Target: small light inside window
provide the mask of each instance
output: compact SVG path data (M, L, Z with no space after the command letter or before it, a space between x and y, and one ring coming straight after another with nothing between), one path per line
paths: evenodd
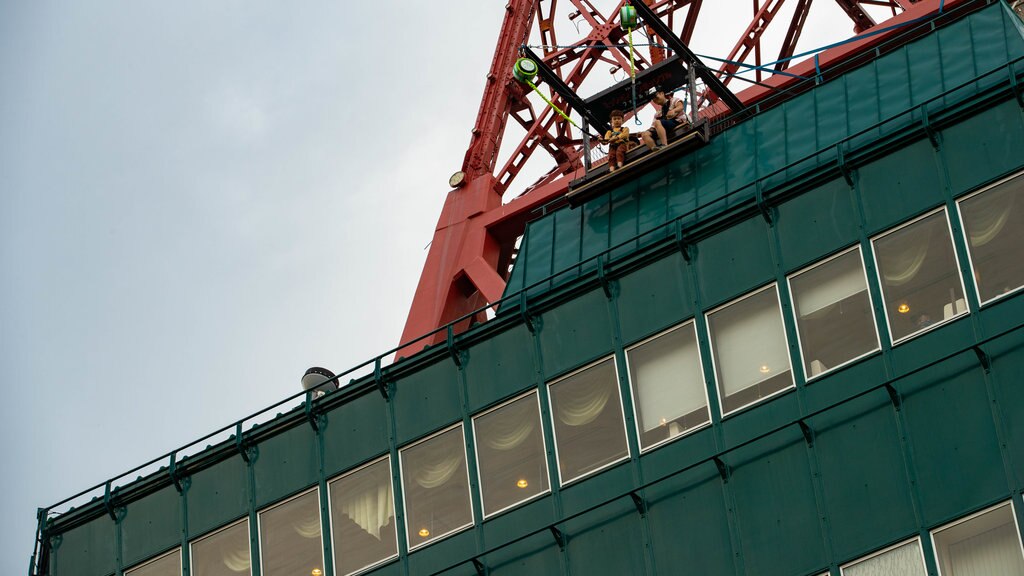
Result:
M660 421L660 425L663 426L667 425L667 419L665 418L661 418Z
M525 479L519 479L516 484L518 488L527 488L529 484L527 480Z
M768 365L761 365L759 369L760 373L766 374L770 372L771 371Z
M430 535L430 531L425 528L421 528L418 533L420 537L426 538Z
M322 571L318 568L314 568L311 572L311 576L322 576Z
M904 314L908 313L910 311L910 307L905 303L901 303L898 307L897 310L899 313Z

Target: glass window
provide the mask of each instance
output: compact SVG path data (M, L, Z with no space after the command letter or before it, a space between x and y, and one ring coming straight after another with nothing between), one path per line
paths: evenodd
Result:
M476 442L477 461L480 477L483 509L485 516L501 511L540 494L547 492L549 488L546 456L537 392L528 394L474 418L473 422Z
M690 321L626 350L627 362L641 447L648 448L701 426L711 421L694 322Z
M310 574L316 571L323 572L324 567L319 495L318 488L259 512L261 571L262 576L291 576L297 574Z
M397 529L395 520L390 457L386 457L349 473L329 483L329 491L335 564L335 574L345 576L381 562L397 555Z
M896 343L967 312L966 302L951 239L945 211L942 209L874 239L873 243L892 342Z
M251 574L249 535L249 521L245 519L240 522L192 542L190 546L190 552L191 572L192 576L239 576Z
M778 393L794 385L788 352L788 346L782 319L777 289L774 284L728 304L708 314L707 318L722 410L726 414Z
M400 454L404 492L408 542L410 549L420 546L471 525L473 521L471 506L462 424L403 449Z
M155 559L148 561L125 572L125 576L180 576L182 572L181 561L181 552L179 548L173 551Z
M989 302L1024 286L1024 173L993 187L965 198L958 203L965 233L976 286L982 303Z
M1017 530L1011 505L1007 503L937 530L932 534L941 576L1024 576L1024 559L1022 555L1021 540Z
M554 382L549 385L553 425L560 481L564 484L595 472L629 456L614 359L608 358Z
M926 576L926 571L919 541L915 540L898 545L841 567L842 576Z
M789 280L805 374L810 379L879 349L876 326L859 248L855 248L792 276Z

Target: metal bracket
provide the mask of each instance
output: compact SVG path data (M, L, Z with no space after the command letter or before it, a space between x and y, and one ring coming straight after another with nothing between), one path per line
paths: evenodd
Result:
M940 147L940 141L939 134L931 123L927 107L927 104L923 104L920 108L922 112L922 124L925 132L934 149L939 151Z
M847 165L844 153L842 149L842 143L838 143L836 146L837 156L837 164L840 171L849 186L853 186L854 184L852 173L852 169Z
M720 476L722 480L723 484L728 483L730 475L730 471L728 465L723 462L718 456L714 456L713 460L718 470Z
M683 231L683 226L681 221L678 221L675 231L675 243L682 256L686 262L691 262L692 258L691 250L690 249L691 245L688 238L686 236Z
M560 550L564 550L566 543L566 539L562 531L560 531L556 526L550 526L549 529L554 539Z
M236 425L235 437L236 449L239 453L244 461L248 464L252 462L253 458L254 447L250 446L244 439L242 428L242 423L240 420Z
M755 197L758 208L764 220L770 226L774 225L771 213L771 209L768 205L765 199L760 180L755 181Z
M976 345L971 348L975 353L981 366L986 374L989 374L991 369L991 358L980 346Z
M306 391L304 409L305 415L308 422L316 434L320 432L320 425L317 412L313 405L313 396L314 390Z
M485 576L486 572L486 568L477 558L473 558L471 561L476 571L479 576Z
M386 402L390 400L390 393L388 385L383 379L381 367L381 358L379 357L375 358L374 372L374 379L378 390Z
M1017 76L1013 63L1009 63L1010 80L1011 88L1019 107L1024 108L1024 91Z
M532 333L536 333L536 327L529 313L527 306L527 300L526 291L525 289L520 292L520 308L519 312L522 319L528 330Z
M808 447L813 447L814 443L814 432L803 420L799 420L798 423L800 428Z
M645 516L647 512L647 504L645 500L635 492L630 492L629 494L637 510L641 517Z
M174 486L178 493L182 493L187 487L187 477L181 475L177 467L176 451L171 453L168 472Z
M893 406L896 411L900 411L902 407L902 400L899 393L892 385L887 383L885 384L885 388L888 393L891 402Z
M108 480L105 485L105 489L103 501L105 510L112 520L116 523L118 520L111 492L111 482Z
M446 330L446 345L450 356L457 367L462 368L464 361L464 353L456 347L455 343L453 326L449 324Z
M611 284L607 277L607 271L605 266L603 257L599 257L597 260L597 275L603 291L607 299L611 300L613 297Z

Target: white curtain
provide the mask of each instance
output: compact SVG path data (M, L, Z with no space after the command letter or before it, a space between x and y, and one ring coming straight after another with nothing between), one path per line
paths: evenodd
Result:
M925 576L926 573L918 541L914 541L888 551L884 553L850 566L843 568L842 572L843 576Z
M911 281L920 271L927 258L933 229L929 218L898 232L896 236L887 238L877 250L881 272L886 284L890 286L901 286Z
M595 384L588 386L573 386L571 390L564 390L558 396L556 407L557 414L560 421L569 426L580 426L588 424L598 417L605 407L612 393L612 387L606 384Z
M1024 561L1021 557L1021 549L1014 525L1012 521L999 527L963 540L949 546L950 567L949 576L1024 576Z
M446 483L461 467L463 457L460 451L443 456L439 459L434 460L432 464L421 464L415 474L415 480L421 487L429 489L436 488Z
M223 560L225 566L230 570L234 572L245 572L249 570L250 566L249 549L244 549L225 553Z
M976 247L985 245L998 236L1008 221L1013 207L1015 190L1011 188L1001 188L980 194L964 202L962 206L962 210L969 236L971 246Z
M801 317L808 317L854 295L866 291L867 287L857 252L853 252L825 265L833 275L827 276L823 274L816 275L815 282L801 283L794 280L793 287L798 310ZM808 273L812 273L818 270L813 270Z
M697 349L692 326L685 326L629 351L630 374L637 392L642 431L647 432L661 426L663 421L671 421L705 406L706 402Z
M381 539L381 529L390 522L394 505L392 492L390 484L381 483L376 485L372 485L357 493L348 494L346 498L340 504L341 511L366 532L379 540Z
M537 420L535 400L531 396L510 404L491 414L486 417L486 433L481 429L480 434L485 445L492 449L504 451L516 448L529 438L535 429Z
M302 537L308 539L319 538L321 528L319 516L311 516L305 520L299 521L292 524L293 529Z
M769 289L712 314L710 320L714 342L717 353L719 378L725 395L729 396L769 378L789 370L785 336L777 297L774 289Z

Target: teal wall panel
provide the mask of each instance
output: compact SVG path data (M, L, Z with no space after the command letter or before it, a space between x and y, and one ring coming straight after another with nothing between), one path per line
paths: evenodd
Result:
M554 498L550 495L546 495L523 505L511 511L489 517L482 525L482 537L485 547L493 547L523 536L541 526L547 525L557 520ZM544 542L554 543L549 534Z
M862 135L851 139L848 144L850 148L855 149L869 143L879 136L879 129L867 129L882 120L881 115L878 80L876 69L874 65L868 65L852 71L842 78L847 94L848 116L848 129L850 134L855 134L864 131Z
M893 408L885 391L880 390L809 421L809 426L814 430L815 450L819 463L824 505L829 521L835 554L838 559L853 558L877 548L880 543L896 540L914 531L916 527L913 504Z
M707 427L675 439L646 452L642 455L640 461L644 479L659 478L676 472L683 465L699 462L704 459L714 456L718 451L715 439L715 432L713 428Z
M857 216L851 190L843 179L836 179L779 205L776 210L776 231L781 250L781 260L787 271L793 271L819 259L824 255L855 243L858 237Z
M923 519L927 525L950 520L970 509L1005 496L1008 490L998 443L993 424L981 368L973 354L967 353L906 379L899 388L905 398L903 409L907 424L907 433L913 448L914 463L918 477Z
M491 576L553 575L562 574L560 552L556 546L550 533L545 532L522 541L496 553L488 555L485 559Z
M182 536L181 529L182 504L180 495L174 487L167 487L140 500L131 503L126 506L126 514L122 522L122 556L123 564L128 567L180 544Z
M471 411L475 411L509 396L538 384L534 364L534 350L533 337L524 325L519 325L514 328L500 333L468 349L468 357L465 368L469 406Z
M474 531L471 529L438 541L430 545L412 552L409 556L409 574L413 575L424 574L432 574L438 570L442 570L456 561L461 560L474 556L477 550ZM477 575L472 565L467 563L453 570L445 571L445 575Z
M108 576L117 570L115 549L116 539L116 525L109 517L103 516L59 536L61 544L55 549L51 562L51 576Z
M1018 479L1024 478L1024 384L1024 331L1019 331L997 340L985 348L992 358L993 387L997 404L996 408L1006 432L1007 452L1011 458L1009 463L1014 477Z
M550 218L544 218L531 223L530 232L524 239L527 257L519 261L525 262L525 286L532 286L548 277L552 274L552 253L554 234L554 220ZM550 287L550 283L545 283L529 290L527 294L536 294L544 292Z
M403 574L401 562L399 561L393 561L366 574L374 576L399 576Z
M683 224L695 222L698 216L695 211L699 205L696 190L697 168L694 155L689 155L672 164L668 167L643 176L641 182L652 186L666 189L668 194L667 203L667 219L681 218Z
M324 442L324 468L326 476L332 476L337 474L382 454L387 450L389 435L386 403L377 391L373 390L339 406L327 413L327 425L323 428Z
M446 358L396 382L393 393L393 402L397 441L401 445L460 420L462 412L458 371L451 359Z
M948 170L951 192L957 196L1000 175L1024 167L1024 117L1020 108L1012 99L980 112L971 122L958 123L943 130L942 135L944 158Z
M217 527L222 526L245 515L248 511L249 489L247 466L240 456L235 456L192 475L188 496L189 538L201 535Z
M618 258L635 252L638 245L637 240L633 240L638 234L638 227L639 217L637 196L634 187L629 186L616 189L611 194L610 247L619 246L610 253L610 258Z
M257 507L262 507L279 499L315 485L319 479L319 470L317 441L311 426L304 423L259 443L259 455L253 463Z
M587 293L543 314L539 334L545 377L550 378L611 352L612 348L612 331L607 299L602 290L596 290Z
M565 531L568 537L567 548L572 574L643 574L644 558L644 545L640 518L631 501L621 500L579 518L565 523Z
M583 215L578 211L567 211L563 210L557 212L553 215L554 225L554 239L552 265L551 273L560 272L567 269L574 270L570 273L561 275L554 280L556 284L576 278L579 274L571 267L580 260L581 240L579 232Z
M767 576L801 574L817 569L826 564L824 546L814 494L806 446L799 431L791 429L738 451L726 461L733 467L729 487L735 495L738 529L744 561L749 573Z
M812 412L825 408L873 385L888 378L886 362L880 351L872 355L829 374L819 379L809 382L804 389L804 407L806 412Z
M567 516L584 510L593 506L595 502L600 502L621 495L635 484L632 466L626 461L562 488L561 493L563 514Z
M863 166L858 169L858 188L863 206L867 232L873 234L895 225L911 216L942 204L944 198L943 187L935 152L928 140L925 138Z
M696 270L702 302L705 306L712 306L742 294L774 278L774 268L766 222L759 217L754 217L699 242L696 248Z
M756 172L755 176L767 176L762 186L769 188L780 184L785 181L787 175L784 171L772 176L767 175L787 165L787 146L788 136L786 130L785 115L782 110L776 110L775 113L755 116L752 120L756 127L755 137L759 145L756 151L757 164L755 168Z
M619 311L619 320L622 339L627 345L693 316L694 312L693 298L687 277L686 264L680 254L673 254L618 279L619 293L616 301Z

